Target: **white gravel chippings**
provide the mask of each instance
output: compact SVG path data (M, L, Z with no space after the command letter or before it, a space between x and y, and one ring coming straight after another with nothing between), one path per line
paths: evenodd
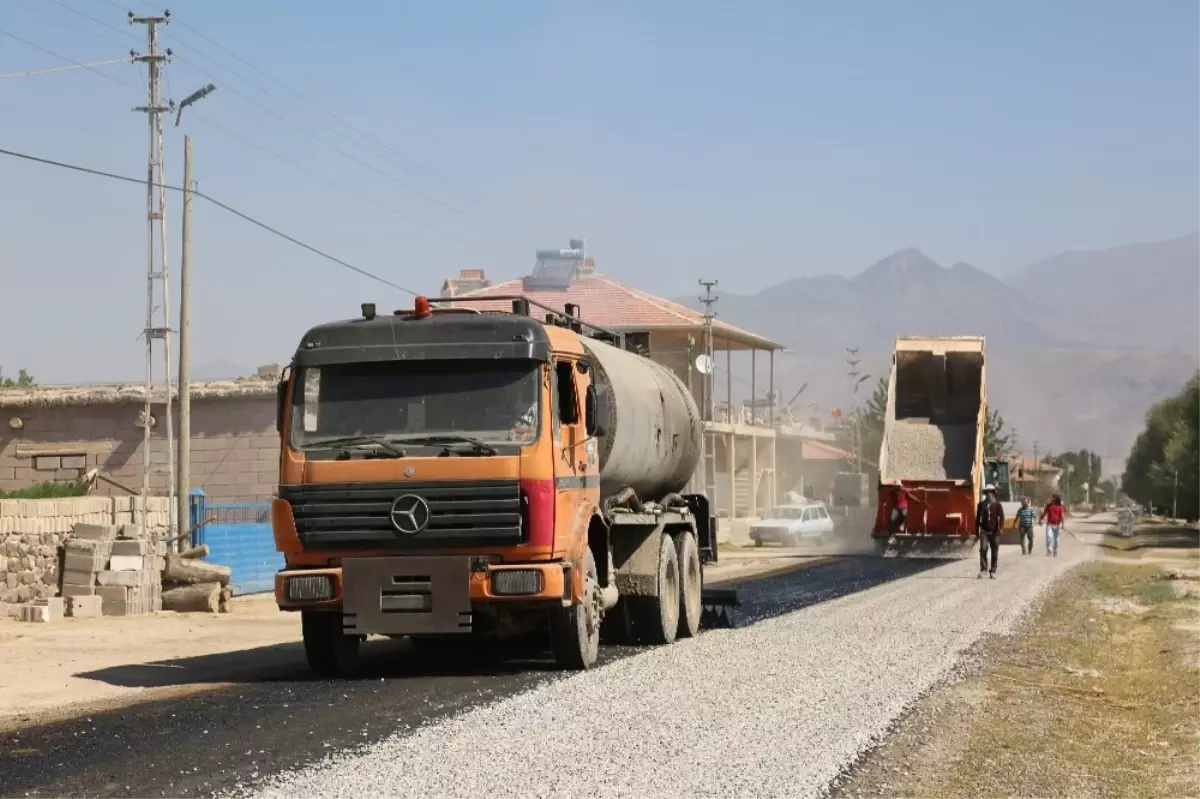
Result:
M909 706L953 670L963 653L983 635L1008 633L1041 593L1068 568L1090 556L1091 546L1065 547L1059 557L1021 556L1014 546L1002 548L998 580L977 580L977 558L954 561L909 577L743 628L707 633L698 638L638 654L355 751L336 754L295 771L277 774L250 794L263 797L631 797L819 797L845 768L877 741Z

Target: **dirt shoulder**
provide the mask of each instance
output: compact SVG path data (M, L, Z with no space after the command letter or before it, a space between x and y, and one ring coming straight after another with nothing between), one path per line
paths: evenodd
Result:
M0 731L137 703L224 687L237 682L288 678L306 673L299 614L279 612L271 594L234 598L228 615L161 613L129 618L57 619L48 624L24 623L0 617L0 674L4 678L0 696ZM781 548L752 550L722 549L720 565L705 569L706 582L731 583L812 565L822 560Z
M1084 796L1155 797L1200 797L1200 780L1194 767L1200 756L1200 606L1200 559L1195 548L1157 547L1149 539L1137 550L1102 549L1103 554L1070 573L1052 590L1016 636L985 641L972 653L961 679L932 693L908 713L893 733L839 782L834 797L902 796L1053 797Z

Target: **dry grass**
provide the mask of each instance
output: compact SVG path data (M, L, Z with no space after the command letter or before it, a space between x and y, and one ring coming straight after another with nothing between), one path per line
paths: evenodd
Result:
M1177 590L1189 577L1168 578L1161 565L1101 560L1089 563L1063 579L1019 637L987 642L978 653L984 666L975 675L935 693L914 710L887 743L870 755L838 793L843 796L1016 797L1186 797L1200 796L1200 778L1195 767L1200 757L1200 639L1194 595Z

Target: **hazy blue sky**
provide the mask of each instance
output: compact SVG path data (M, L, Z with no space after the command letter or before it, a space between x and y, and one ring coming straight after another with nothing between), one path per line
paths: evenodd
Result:
M179 57L168 69L169 95L178 100L213 78L220 88L167 137L169 177L181 182L182 133L193 134L201 189L336 255L413 289L434 292L458 267L479 266L498 279L527 272L534 250L585 235L601 270L660 294L690 294L698 276L721 278L723 289L751 292L797 275L856 272L896 249L916 245L945 265L962 259L998 274L1064 249L1091 248L1172 237L1197 227L1199 14L1194 0L1136 2L666 2L370 2L347 5L309 0L180 0L163 40ZM0 260L6 292L0 323L0 367L28 366L46 383L139 377L145 285L144 192L131 186L0 158ZM304 327L352 313L364 299L399 307L407 297L331 265L199 202L195 205L194 359L251 364L286 360ZM144 95L81 70L0 81L0 146L137 176L145 174L146 119L129 111ZM118 58L136 46L120 3L108 0L0 0L0 29L82 62ZM63 65L61 61L0 34L0 74ZM318 108L350 122L453 182L448 183L347 130ZM145 68L120 63L100 70L135 87L144 86ZM308 98L306 103L197 34L196 30ZM179 197L171 197L172 265L178 264ZM209 122L239 133L261 149L230 137ZM335 145L393 179L337 153Z

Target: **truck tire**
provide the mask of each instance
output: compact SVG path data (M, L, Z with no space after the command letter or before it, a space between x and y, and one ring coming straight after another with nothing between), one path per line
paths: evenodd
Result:
M583 601L579 604L564 608L556 608L552 613L552 647L556 663L560 668L572 670L584 670L593 666L598 657L602 608L597 570L592 553L589 548L586 554Z
M306 611L302 614L302 630L305 653L310 669L320 678L337 678L351 675L357 665L360 641L359 635L344 635L341 612L320 612Z
M675 538L675 545L680 577L680 605L677 638L693 638L699 632L702 609L702 574L698 547L694 533L689 530L679 533Z
M676 638L679 624L680 596L680 571L675 545L670 536L664 533L660 537L660 547L657 580L657 597L629 597L635 639L640 644L663 645L673 643Z

